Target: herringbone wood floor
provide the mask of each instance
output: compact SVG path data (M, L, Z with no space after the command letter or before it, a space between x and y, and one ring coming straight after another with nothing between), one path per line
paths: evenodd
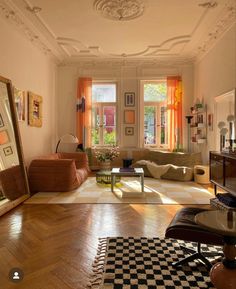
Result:
M0 289L6 289L10 288L25 289L80 289L85 288L91 271L91 265L96 254L96 250L98 242L98 237L117 236L130 236L163 237L166 228L177 210L182 207L179 205L158 205L96 204L89 205L79 204L62 204L60 205L23 205L5 215L0 218ZM24 279L21 283L15 284L11 283L8 279L9 270L13 267L18 267L23 269L25 275Z

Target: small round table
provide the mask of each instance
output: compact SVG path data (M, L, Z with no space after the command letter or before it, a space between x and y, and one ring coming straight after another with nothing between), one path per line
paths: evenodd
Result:
M196 223L204 227L210 231L220 234L224 237L224 248L223 246L224 257L223 261L217 263L211 268L210 275L211 281L217 289L236 289L236 246L236 211L216 210L218 211L205 211L200 213L195 216Z

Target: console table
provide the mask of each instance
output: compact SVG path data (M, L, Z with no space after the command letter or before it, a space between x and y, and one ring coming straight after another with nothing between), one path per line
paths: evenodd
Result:
M217 192L217 187L219 187L228 192L233 196L236 197L236 154L225 153L217 152L210 152L210 180L214 185L215 195Z

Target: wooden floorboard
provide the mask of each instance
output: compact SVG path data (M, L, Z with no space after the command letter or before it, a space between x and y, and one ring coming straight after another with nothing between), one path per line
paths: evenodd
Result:
M91 265L95 256L99 237L118 236L127 236L164 237L165 230L174 215L178 209L183 207L180 205L150 205L108 204L53 204L49 205L22 205L8 213L0 218L0 289L7 289L11 288L24 289L81 289L86 287L91 270ZM12 267L20 267L24 272L25 276L23 281L17 284L14 284L8 280L8 273Z

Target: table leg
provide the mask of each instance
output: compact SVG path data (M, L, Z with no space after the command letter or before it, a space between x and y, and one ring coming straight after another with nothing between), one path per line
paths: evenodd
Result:
M112 175L111 178L111 191L114 192L114 188L116 181L116 175Z
M144 192L144 175L142 173L141 178L141 184L142 192Z

